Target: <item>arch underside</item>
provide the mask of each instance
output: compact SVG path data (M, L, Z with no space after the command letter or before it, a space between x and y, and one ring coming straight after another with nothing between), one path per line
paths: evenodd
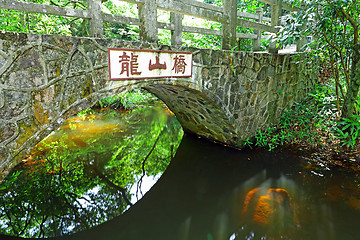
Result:
M211 140L227 144L234 145L240 140L237 135L235 129L222 109L213 101L203 93L197 90L192 89L177 85L160 85L152 84L144 88L158 97L174 112L178 120L182 126L185 132L191 133L205 138Z

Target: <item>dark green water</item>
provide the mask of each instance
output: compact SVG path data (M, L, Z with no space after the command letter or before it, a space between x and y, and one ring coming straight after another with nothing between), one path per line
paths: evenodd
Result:
M353 173L338 169L331 169L319 162L314 163L292 153L260 151L237 151L187 135L183 137L175 117L159 105L136 109L131 113L108 112L69 120L66 125L37 147L32 155L13 170L0 187L0 230L2 234L26 237L53 237L61 239L90 239L179 240L290 239L342 239L347 240L360 239L360 195L358 177ZM6 237L0 234L0 239L18 239L15 237Z

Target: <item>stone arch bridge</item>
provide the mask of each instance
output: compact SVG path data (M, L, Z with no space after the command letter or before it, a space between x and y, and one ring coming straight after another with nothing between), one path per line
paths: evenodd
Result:
M236 147L241 145L242 140L254 136L255 132L277 122L284 110L305 96L314 85L316 79L306 64L306 56L295 54L279 54L259 53L163 46L155 44L109 39L83 38L49 35L40 35L0 32L0 170L4 175L6 170L18 163L36 144L51 133L70 116L93 105L102 98L110 96L127 89L144 88L162 99L175 114L185 131L196 134L202 137ZM193 53L193 77L185 78L146 79L122 81L109 81L108 64L108 48L118 48L185 51Z

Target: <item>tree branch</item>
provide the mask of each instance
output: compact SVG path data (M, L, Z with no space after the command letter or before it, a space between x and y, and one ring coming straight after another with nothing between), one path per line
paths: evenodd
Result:
M161 135L164 133L165 129L165 126L157 137L150 151L145 158L142 163L142 171L143 173L140 179L137 184L137 189L136 196L138 196L138 190L142 188L138 187L142 184L142 180L145 175L146 171L145 170L145 164L147 160L150 156L154 150L158 141L159 140ZM142 195L141 189L140 192Z
M337 87L338 85L341 92L342 97L344 100L345 96L345 95L342 88L339 80L340 78L338 68L334 59L334 53L332 49L330 49L330 58L331 68L334 74L335 74L334 77L336 84Z
M359 25L356 21L356 19L352 18L348 12L343 8L342 7L338 8L334 6L330 0L326 0L332 8L336 11L338 16L340 16L340 20L343 22L344 22L341 17L342 16L350 22L354 29L354 45L356 45L359 41Z
M325 30L323 28L323 33L324 39L329 45L329 46L339 52L341 52L341 49L329 40L328 36L327 35Z
M15 234L19 233L18 232L16 228L15 223L14 225L12 219L9 214L6 210L5 208L5 213L7 217L9 220L9 224L13 230L13 233Z
M344 11L346 10L342 8L340 8L340 11L346 19L350 22L354 29L354 45L358 43L359 41L359 31L358 26L359 28L358 24L355 19L351 17L348 13L348 12Z
M39 233L38 238L43 237L44 237L45 233L44 230L43 226L44 228L44 223L45 223L49 216L47 215L45 216L44 216L39 228L40 228L39 231Z
M133 206L133 205L129 200L126 195L126 189L122 187L115 184L111 181L98 169L97 165L97 161L95 159L95 163L96 164L92 165L93 169L99 178L108 185L113 188L120 192L121 192L122 195L125 201L128 205Z

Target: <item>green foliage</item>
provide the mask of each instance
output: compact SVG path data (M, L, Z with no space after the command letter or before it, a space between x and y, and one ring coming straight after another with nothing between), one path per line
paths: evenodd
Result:
M47 34L73 35L76 36L85 36L87 31L87 20L75 18L41 14L32 13L28 13L21 11L4 10L0 9L0 29L7 31L26 32L32 33ZM77 9L86 9L87 5L86 1L82 0L81 1L53 0L34 0L29 2L42 4L53 5L61 7L67 7Z
M250 138L249 137L245 139L243 143L244 146L249 148L252 149L252 146L253 144Z
M101 108L109 107L117 109L118 108L126 109L130 109L142 104L156 101L157 99L155 96L141 89L131 89L133 90L125 91L123 92L114 96L105 98L100 101L98 103Z
M120 94L119 95L121 99L122 106L126 109L134 108L135 107L141 104L151 102L158 100L155 96L147 92L140 89L134 89L136 90L132 90L124 92Z
M158 32L158 36L159 40L158 43L162 45L166 45L170 46L171 44L171 32L168 30L163 29L159 29Z
M337 107L336 89L328 85L318 85L315 91L300 103L296 103L291 109L285 112L276 126L268 128L262 131L258 130L252 143L249 138L244 141L244 145L250 147L253 145L263 148L268 148L270 152L275 148L290 144L304 145L310 147L322 146L326 145L330 142L335 142L340 141L342 145L351 148L355 147L360 138L360 116L355 115L350 118L346 118L339 120L339 113Z
M348 93L353 93L358 94L357 83L351 80L351 72L353 65L354 47L359 41L359 30L360 24L357 20L360 15L360 10L358 7L358 0L313 0L309 1L301 0L295 0L291 2L296 5L301 4L304 10L292 14L287 16L286 24L280 32L278 38L280 46L288 45L298 41L303 38L313 39L304 46L303 50L309 50L311 46L312 55L314 60L312 65L322 73L324 70L331 73L324 80L330 79L333 83L336 90L337 106L339 112L345 109L352 109L354 105L359 107L359 103L356 103L356 98L349 97L345 98L351 102L343 101ZM348 114L349 111L343 111L342 114Z
M182 36L183 36L183 45L185 46L201 48L221 49L221 45L222 41L221 36L213 35L207 35L194 33L184 32Z
M345 118L341 119L343 120L338 122L338 125L336 129L336 133L337 137L341 140L343 145L345 145L350 148L354 147L360 138L360 116L358 115L354 115L349 119Z
M269 14L268 13L268 9L264 7L267 7L266 4L263 3L258 1L259 0L238 0L238 11L248 12L251 13L255 14L257 9L260 8L265 8L265 15Z
M271 151L277 147L283 146L287 144L294 144L312 146L325 145L327 140L331 140L335 138L334 134L338 112L336 108L336 99L334 90L330 87L325 85L318 85L314 93L312 93L300 103L296 103L290 110L285 111L277 125L273 127L269 127L265 130L256 132L253 145L263 148L267 148ZM249 146L251 144L248 139L245 144Z
M266 147L268 144L268 139L267 135L260 130L258 130L255 136L256 141L255 146L264 147Z
M139 41L139 27L126 24L108 23L104 23L104 36L107 38L119 38L124 40L135 41ZM110 14L121 15L130 17L135 18L137 17L137 8L135 4L130 4L125 2L115 1L104 1L102 5L103 7L103 11Z
M43 34L54 34L74 36L89 36L89 22L87 19L83 19L51 15L32 13L28 13L21 11L4 10L0 9L0 30L9 31ZM104 36L107 38L118 38L126 40L139 40L139 27L125 24L108 23L104 23ZM102 5L103 12L111 14L125 15L131 17L137 17L137 10L136 5L117 1L105 1ZM87 9L87 1L85 0L76 1L60 0L33 0L28 2L78 9Z
M139 31L138 27L131 27L130 25L113 23L105 23L104 26L105 37L108 38L117 38L130 41L139 41Z

